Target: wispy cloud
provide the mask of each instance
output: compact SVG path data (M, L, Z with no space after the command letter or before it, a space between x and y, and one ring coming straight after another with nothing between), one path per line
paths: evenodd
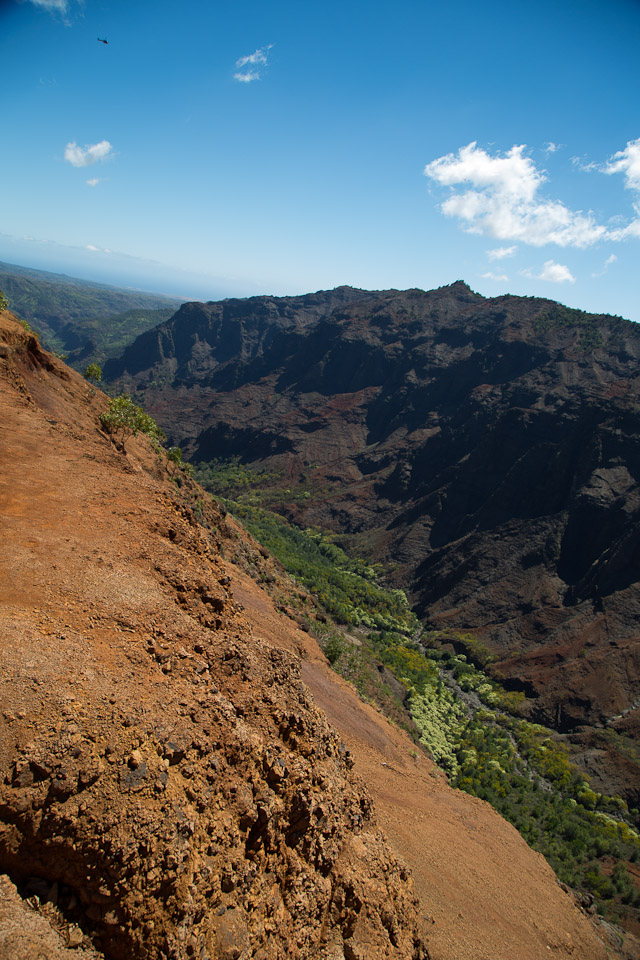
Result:
M551 154L556 152L561 149L563 145L557 144L552 141L548 141L543 148L546 153Z
M600 277L606 274L609 267L617 260L617 256L615 254L611 254L604 262L602 269L599 271L592 273L593 278Z
M50 11L64 15L68 12L69 6L68 0L29 0L32 4Z
M236 67L240 68L249 64L252 65L260 64L267 65L269 52L272 48L274 44L269 44L264 47L258 49L253 53L249 55L241 57L236 61Z
M242 72L236 72L234 75L234 79L239 82L244 83L250 83L261 79L260 72L253 70Z
M563 282L575 283L575 278L566 265L560 264L552 260L549 260L544 263L540 273L536 274L530 269L526 269L521 272L523 276L548 282L557 283L565 283Z
M496 274L490 271L482 274L482 278L497 281L505 282L509 280L509 277L505 274Z
M75 14L81 14L84 0L28 0L32 5L42 10L46 11L53 16L61 20L66 26L70 26ZM24 0L19 0L19 2L24 2Z
M258 49L251 54L241 57L236 61L235 65L238 70L234 75L234 79L242 83L250 83L261 79L261 74L260 70L255 68L268 65L269 53L274 44L269 44L264 47ZM241 69L248 66L253 69L245 70Z
M526 145L513 146L505 155L492 156L473 142L458 151L436 159L425 167L424 175L443 186L452 188L452 194L440 205L443 214L461 219L468 232L488 235L501 240L515 240L535 246L553 243L563 247L587 247L606 237L607 228L596 223L592 214L572 211L560 201L543 199L538 194L547 177L544 171L538 170L532 159L524 154ZM470 188L458 193L455 188L466 184Z
M104 140L92 145L87 145L83 148L79 147L75 141L70 142L66 145L64 158L75 167L85 167L108 158L113 155L113 149L111 144L108 140Z
M499 247L487 251L487 256L490 261L501 260L513 256L517 250L517 245L513 245L508 247Z
M101 182L101 178L91 178L86 181L87 185L91 187L95 187L96 186Z

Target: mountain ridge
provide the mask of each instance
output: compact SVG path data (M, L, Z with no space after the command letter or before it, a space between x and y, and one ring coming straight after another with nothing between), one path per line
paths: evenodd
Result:
M48 347L68 354L70 364L78 366L91 360L102 362L108 356L119 353L123 346L142 331L169 317L181 303L178 298L108 284L86 281L69 276L0 262L0 289L6 296L14 313L34 327Z

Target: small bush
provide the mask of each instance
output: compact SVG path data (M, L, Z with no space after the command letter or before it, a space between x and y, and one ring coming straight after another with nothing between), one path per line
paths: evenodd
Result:
M86 368L83 375L88 380L93 383L99 383L102 379L102 369L98 363L91 363Z
M157 447L166 437L152 417L144 412L141 407L137 406L127 394L109 400L108 410L102 413L99 418L102 428L119 442L124 452L125 440L127 436L145 433Z
M340 658L344 652L346 646L344 640L340 635L336 634L330 638L326 644L324 651L327 658L333 666Z
M26 332L36 339L36 341L39 341L39 336L37 332L31 326L26 320L20 318L19 322Z

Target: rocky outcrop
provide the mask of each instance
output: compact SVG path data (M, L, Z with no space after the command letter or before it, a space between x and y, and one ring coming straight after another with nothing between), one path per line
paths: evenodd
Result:
M41 722L36 737L19 750L0 795L2 867L24 884L34 875L76 891L79 924L113 958L209 956L213 958L310 956L319 944L352 956L426 956L415 935L415 906L407 873L371 828L371 805L360 785L349 781L350 756L313 706L299 681L298 665L281 652L236 644L204 649L178 673L206 675L213 669L219 684L201 684L187 708L174 706L166 720L144 718L127 699L93 712L71 701L51 729ZM258 703L254 695L256 689L265 690Z
M138 391L172 437L197 460L234 456L281 474L281 510L293 519L349 533L355 547L393 565L395 582L409 589L421 614L433 628L471 631L494 652L494 670L511 686L528 694L530 715L575 736L583 726L610 724L635 736L634 700L640 663L639 518L640 435L637 427L640 337L635 326L618 318L582 314L549 301L506 296L487 300L460 283L434 291L388 291L369 295L340 288L341 305L328 294L316 295L311 313L306 298L263 298L183 307L172 320L133 345L111 372L125 388ZM640 774L631 787L614 762L602 785L640 799Z
M49 960L103 960L102 956L90 946L84 945L85 938L80 927L66 921L63 914L58 910L56 902L59 894L58 886L41 885L40 890L45 898L43 904L35 893L28 901L24 900L6 875L0 875L0 960L33 960L44 956Z

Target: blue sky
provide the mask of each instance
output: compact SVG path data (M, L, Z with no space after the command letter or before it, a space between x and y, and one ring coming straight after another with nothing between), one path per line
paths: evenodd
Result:
M640 2L636 0L455 3L397 2L209 2L194 0L5 0L0 5L0 83L4 137L0 171L0 260L192 298L299 293L346 284L373 289L439 286L461 278L487 297L504 293L550 297L573 306L640 319L637 276L640 250Z

